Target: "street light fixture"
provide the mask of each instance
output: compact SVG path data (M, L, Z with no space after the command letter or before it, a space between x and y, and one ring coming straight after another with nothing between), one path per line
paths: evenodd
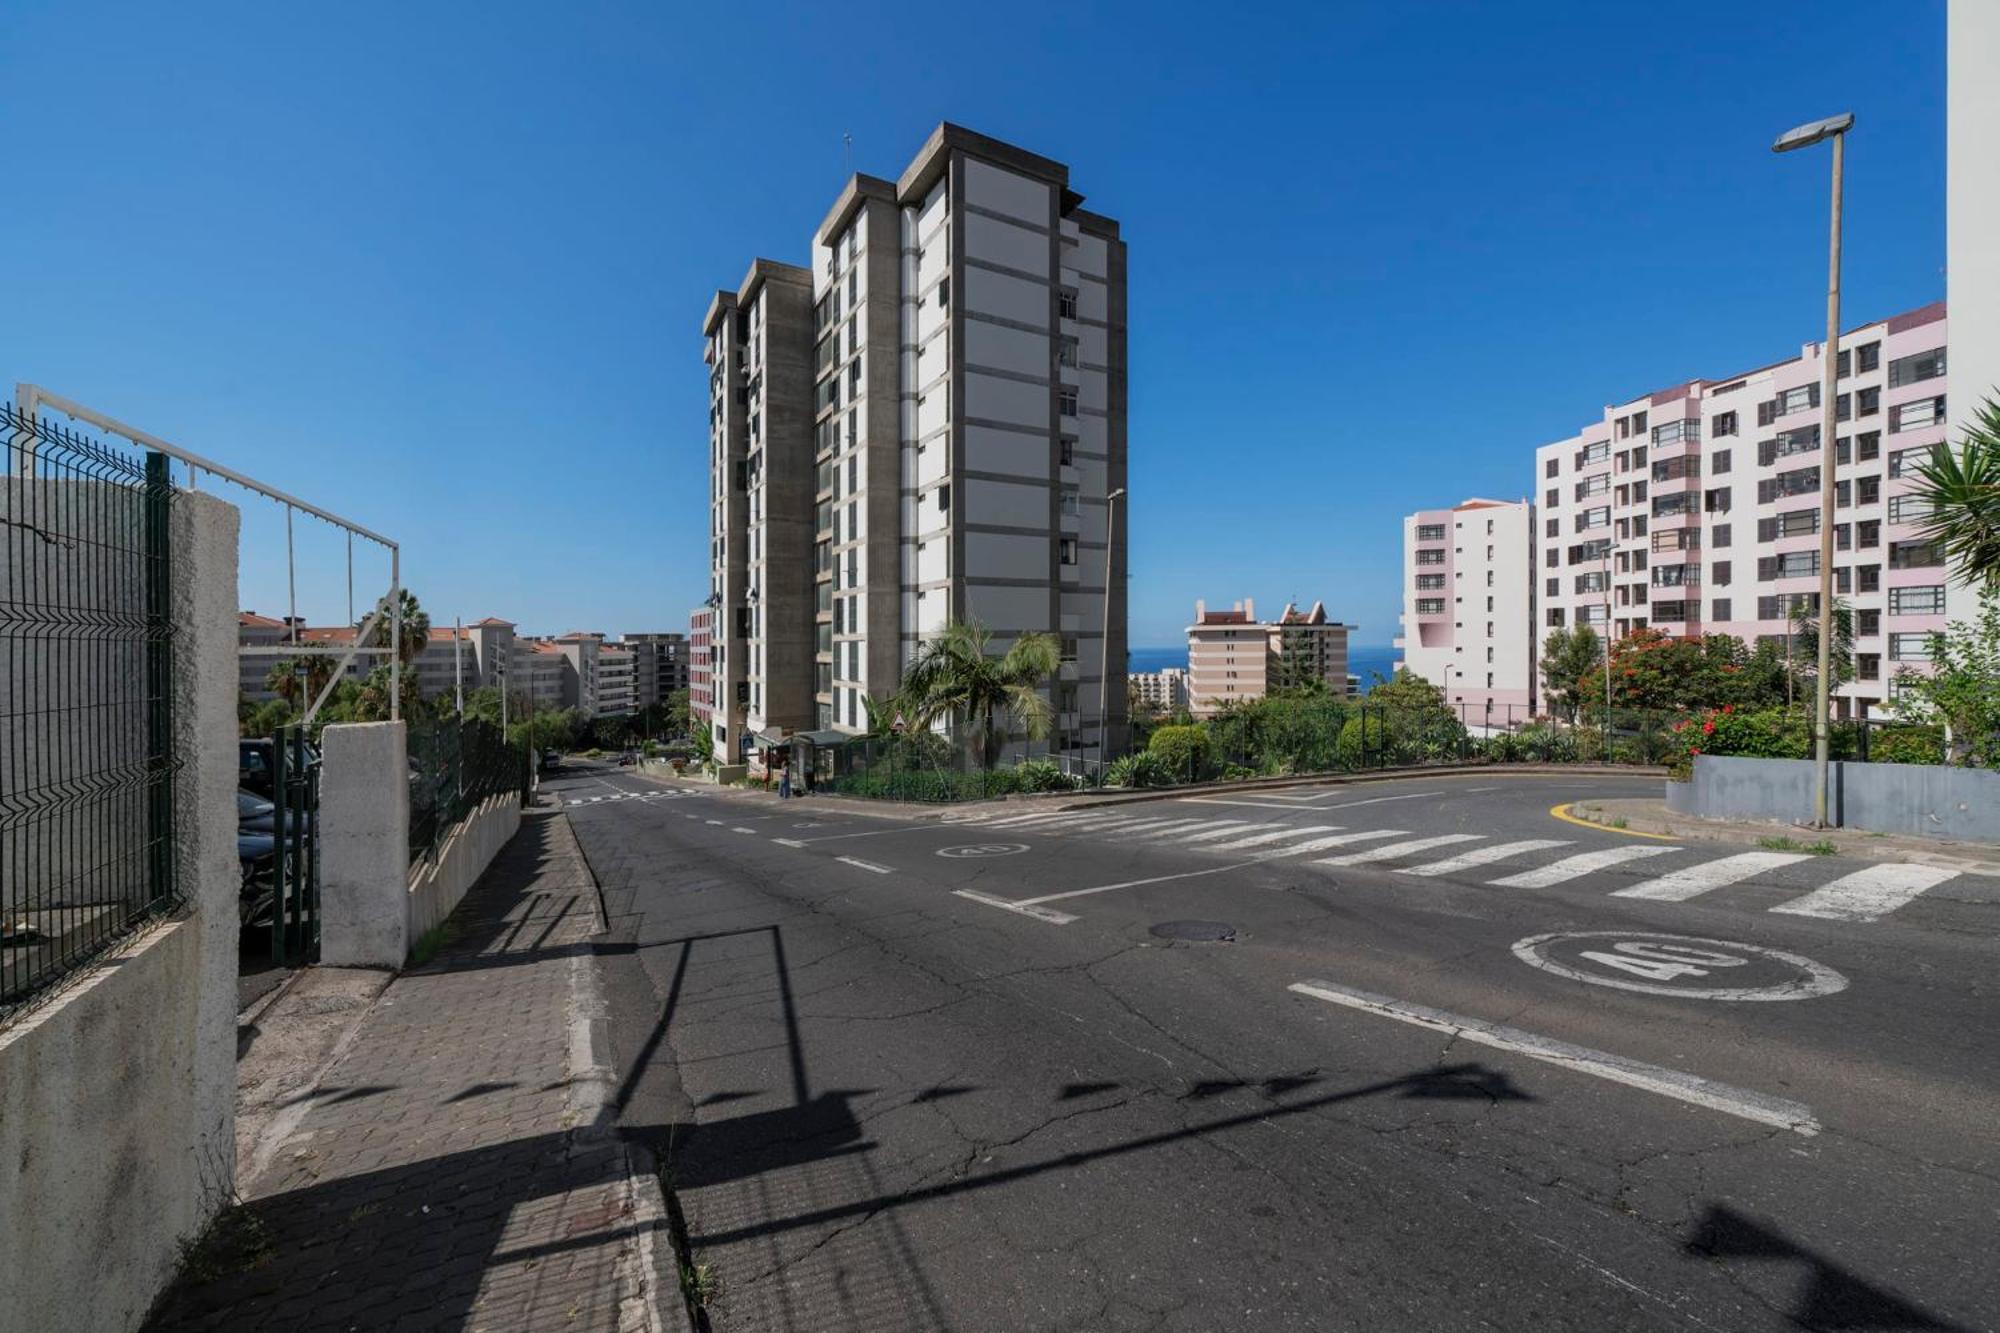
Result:
M1815 771L1813 828L1828 828L1828 779L1830 740L1829 701L1833 631L1833 576L1837 410L1836 405L1844 155L1845 136L1855 121L1850 112L1794 128L1777 138L1772 151L1782 154L1832 139L1827 335L1823 350L1820 502L1820 556L1819 621L1815 691Z
M1109 680L1109 629L1112 599L1112 558L1116 543L1116 502L1127 494L1125 488L1118 487L1107 494L1107 534L1103 601L1102 634L1100 642L1100 720L1099 759L1100 767L1108 762L1109 746L1108 684Z

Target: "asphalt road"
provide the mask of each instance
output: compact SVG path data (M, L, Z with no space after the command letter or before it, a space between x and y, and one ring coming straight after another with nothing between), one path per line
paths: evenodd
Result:
M1653 791L1645 779L1478 774L1152 802L1063 819L1004 806L911 820L750 793L685 792L608 768L577 768L553 781L602 884L614 931L599 955L620 1060L622 1125L666 1154L694 1253L719 1278L714 1327L748 1329L1851 1329L2000 1328L2000 1051L1994 986L2000 879L1745 847L1674 842L1567 823L1550 812L1567 801Z

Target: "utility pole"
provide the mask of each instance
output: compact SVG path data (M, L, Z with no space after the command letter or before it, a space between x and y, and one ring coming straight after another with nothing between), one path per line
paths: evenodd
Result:
M1855 120L1849 113L1795 128L1778 138L1772 151L1784 154L1832 138L1831 195L1826 315L1827 333L1823 349L1819 553L1819 623L1815 693L1815 771L1813 828L1828 828L1828 783L1830 740L1829 704L1833 626L1833 578L1837 404L1844 149L1845 135Z

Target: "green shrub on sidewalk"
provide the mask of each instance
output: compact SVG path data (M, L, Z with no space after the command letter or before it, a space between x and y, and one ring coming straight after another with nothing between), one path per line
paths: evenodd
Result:
M1153 734L1146 753L1155 757L1177 781L1197 782L1208 775L1212 756L1209 734L1200 725L1169 725L1161 727Z

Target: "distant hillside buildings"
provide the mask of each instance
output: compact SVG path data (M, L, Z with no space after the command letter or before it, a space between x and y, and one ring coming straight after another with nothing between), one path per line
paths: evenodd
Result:
M1347 670L1349 632L1355 627L1329 619L1322 602L1303 612L1289 603L1277 621L1263 622L1256 620L1253 600L1245 599L1226 611L1211 611L1197 600L1195 622L1187 627L1189 662L1187 685L1190 712L1197 717L1211 717L1221 706L1257 699L1274 689L1303 686L1314 680L1322 681L1335 693L1345 695L1353 689Z

